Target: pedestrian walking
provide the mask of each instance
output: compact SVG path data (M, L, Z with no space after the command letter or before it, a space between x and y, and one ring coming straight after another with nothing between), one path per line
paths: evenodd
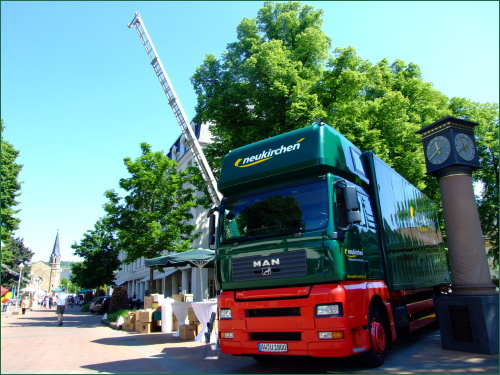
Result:
M62 291L57 294L57 306L56 310L58 317L58 326L62 326L63 324L63 317L68 301L68 294L65 287L62 287Z
M10 304L10 299L6 298L8 299L6 299L2 302L4 303L3 306L2 312L6 312L7 311Z
M47 310L49 307L49 301L50 303L49 296L47 295L45 295L44 299L43 303L44 301L44 305Z
M22 299L21 304L22 314L25 315L26 309L29 308L30 302L28 296L26 296Z

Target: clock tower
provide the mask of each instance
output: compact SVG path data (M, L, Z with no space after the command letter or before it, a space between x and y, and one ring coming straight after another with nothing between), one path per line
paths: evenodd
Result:
M474 170L479 168L479 160L474 137L474 128L479 123L447 116L423 128L415 133L422 135L427 172L429 174L439 178L450 173L466 173L470 174ZM451 170L447 167L453 167Z
M498 354L498 295L492 282L489 270L483 236L473 189L471 176L473 171L479 168L479 160L474 135L474 129L479 123L447 116L415 132L421 135L425 157L427 173L439 179L444 219L446 229L452 284L452 292L447 296L437 298L436 309L441 328L442 348L489 354Z

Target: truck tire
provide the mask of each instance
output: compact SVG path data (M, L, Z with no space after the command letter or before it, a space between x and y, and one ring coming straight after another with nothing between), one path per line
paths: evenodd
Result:
M362 354L365 365L369 367L378 367L384 364L387 345L387 338L388 336L382 315L377 307L371 306L369 309L369 317L368 322L370 341L370 349Z

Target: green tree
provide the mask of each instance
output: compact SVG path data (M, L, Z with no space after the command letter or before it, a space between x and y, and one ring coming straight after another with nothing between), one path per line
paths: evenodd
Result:
M81 263L74 263L72 269L71 282L86 288L93 289L108 284L114 284L114 271L118 269L120 265L118 257L118 248L112 232L104 223L102 219L95 223L93 230L87 230L79 244L76 243L71 246L74 251L73 255L77 255L84 259Z
M483 235L489 238L492 246L489 250L489 255L497 266L499 262L499 234L498 230L499 220L499 148L499 142L498 103L484 103L484 104L472 102L463 98L451 98L450 105L454 116L479 123L475 130L476 139L481 168L473 173L473 181L483 188L481 195L477 197L478 206Z
M191 183L195 177L188 170L177 172L177 163L166 156L161 152L152 152L150 145L141 142L142 155L134 161L129 158L123 160L131 177L121 179L119 185L128 193L123 199L115 191L111 190L105 192L108 201L104 206L107 215L106 221L116 234L121 250L125 251L126 255L123 263L130 263L142 257L153 258L161 255L165 250L184 251L191 247L191 243L199 234L193 234L195 226L187 223L193 217L191 210L198 205Z
M73 294L78 292L80 290L80 286L71 282L72 281L66 278L62 278L60 282L61 286L63 286L67 288L68 292L69 293Z
M28 276L31 271L31 267L29 265L34 254L31 250L24 245L23 239L18 237L19 238L13 238L2 250L2 264L6 266L12 271L19 272L19 264L23 262L25 266L22 272L22 277L29 278ZM19 275L13 275L2 267L1 274L2 285L8 287L18 286ZM4 259L4 252L12 256L8 259Z
M297 2L278 3L266 2L257 17L251 20L246 18L237 26L238 41L229 44L220 61L212 55L207 55L204 62L191 79L198 97L197 114L196 121L216 123L211 129L215 142L206 148L207 156L216 172L220 168L222 157L234 148L291 130L302 127L312 119L324 116L324 112L313 89L315 84L321 79L322 66L328 55L330 40L321 30L322 18L322 10L316 11L310 6L302 6Z
M439 204L441 203L438 180L425 174L425 162L421 140L414 132L443 117L450 115L478 122L477 137L481 167L473 176L477 183L484 184L485 188L478 202L484 234L493 240L492 255L498 260L498 103L473 103L461 98L449 98L422 80L422 73L418 65L397 59L392 63L385 59L373 64L358 55L354 47L335 48L329 56L330 38L321 31L323 11L295 2L279 3L265 2L255 19L245 19L237 26L237 41L228 45L220 60L209 54L191 78L197 97L197 121L212 122L211 129L215 142L206 148L207 158L216 174L220 170L223 156L233 149L271 136L309 125L319 118L337 129L362 150L373 151L404 177Z
M18 179L21 170L23 166L15 162L20 152L14 148L9 142L5 141L3 136L4 128L3 118L1 121L1 195L1 240L6 247L2 251L2 262L14 261L10 252L7 246L12 240L13 232L19 228L20 219L14 216L21 210L14 209L20 203L16 200L20 196L21 184ZM22 259L17 259L16 261L19 263Z

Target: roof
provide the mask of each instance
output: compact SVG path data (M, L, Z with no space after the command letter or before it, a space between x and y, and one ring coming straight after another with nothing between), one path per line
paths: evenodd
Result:
M158 280L168 276L181 269L177 268L167 268L162 272L158 271L154 271L153 276L153 278L154 280ZM147 282L150 280L150 276L149 275L145 277L142 279L138 281L140 282Z
M58 230L56 237L52 253L51 255L60 258L61 256L60 252L59 237L59 232Z

